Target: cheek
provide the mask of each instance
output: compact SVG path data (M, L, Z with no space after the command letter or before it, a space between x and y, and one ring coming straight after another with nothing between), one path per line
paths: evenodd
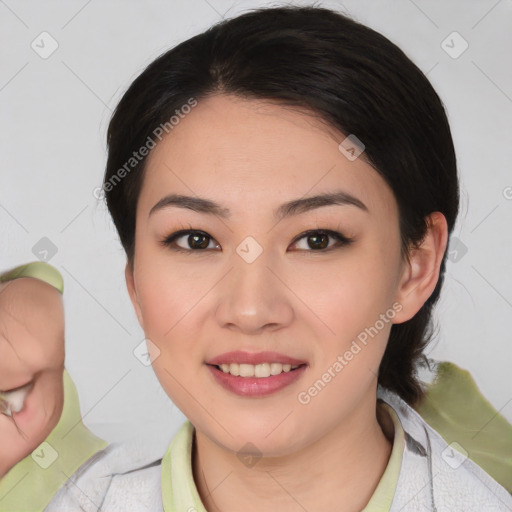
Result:
M307 298L307 303L316 316L315 323L318 327L315 334L318 358L311 378L313 382L329 370L337 376L334 384L329 386L334 396L339 393L354 389L354 386L366 386L376 379L380 362L384 353L395 313L393 306L395 291L395 274L393 270L400 250L393 247L385 248L375 242L368 243L349 253L328 268L303 280L307 273L302 273L295 283L294 290L300 289L299 296ZM327 392L321 402L332 396ZM299 289L302 281L303 288Z
M378 247L372 247L368 244L343 255L337 260L301 266L300 271L291 276L290 286L298 296L324 324L321 330L339 337L354 336L357 330L374 323L392 304L395 290L394 285L394 275L389 266L394 265L392 255L383 253Z
M207 265L199 263L173 264L170 257L155 252L154 256L145 258L139 257L140 270L136 269L137 277L137 297L141 311L145 335L156 347L155 351L156 357L153 362L153 367L165 390L169 390L174 381L166 382L170 377L168 372L179 377L180 382L192 376L202 363L202 353L196 346L205 338L204 333L205 316L212 312L208 293L218 278L214 275L209 276L204 271Z
M147 276L143 283L138 284L138 297L144 322L144 328L148 337L154 336L156 340L171 339L193 315L194 308L211 285L207 283L207 279L189 278L175 271L172 267L157 275Z

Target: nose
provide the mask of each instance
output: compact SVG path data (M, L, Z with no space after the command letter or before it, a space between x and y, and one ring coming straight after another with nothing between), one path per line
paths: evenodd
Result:
M250 263L235 253L233 259L233 267L219 287L218 302L215 311L216 320L221 327L247 334L260 334L266 331L274 331L290 325L294 317L294 311L292 301L293 294L286 284L286 278L276 265L273 265L265 251Z

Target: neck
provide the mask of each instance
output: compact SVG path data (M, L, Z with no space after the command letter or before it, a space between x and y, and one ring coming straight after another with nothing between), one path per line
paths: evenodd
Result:
M217 445L196 430L192 455L194 479L202 501L209 512L223 512L238 509L248 512L275 509L285 512L297 512L340 509L342 503L343 510L349 512L362 510L371 498L388 463L392 447L392 423L379 412L385 435L377 417L376 408L366 405L366 417L358 414L344 421L322 438L298 451L281 457L264 457L250 468L242 467L236 454Z

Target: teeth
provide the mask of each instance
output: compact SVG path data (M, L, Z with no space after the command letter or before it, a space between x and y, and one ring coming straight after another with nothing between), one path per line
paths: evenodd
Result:
M255 365L232 363L230 364L223 364L219 365L221 370L225 373L229 373L234 376L249 377L264 378L277 375L283 372L288 372L299 367L295 365L276 363L264 363Z
M25 400L32 386L32 382L26 385L15 390L6 392L0 390L0 413L7 415L12 417L12 413L18 413L23 409Z

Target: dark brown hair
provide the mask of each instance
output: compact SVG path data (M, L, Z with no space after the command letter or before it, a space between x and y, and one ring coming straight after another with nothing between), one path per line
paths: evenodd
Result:
M364 157L386 181L392 189L398 204L403 256L407 257L410 249L421 242L427 231L426 217L437 210L446 216L449 233L453 230L458 211L459 195L456 159L449 124L442 102L424 74L398 47L381 34L340 13L321 7L283 6L255 9L235 18L223 21L171 49L152 62L132 83L117 106L108 128L108 158L103 186L107 203L129 262L133 263L135 238L136 207L143 179L146 157L133 157L134 152L158 142L163 127L170 131L173 116L179 115L184 106L212 94L231 94L247 99L268 99L285 106L308 109L345 135L354 134L365 144ZM394 391L411 405L417 405L425 394L417 375L418 364L424 359L423 352L432 337L432 309L439 296L444 276L446 259L445 252L435 290L417 314L409 321L393 325L379 372L378 383Z

